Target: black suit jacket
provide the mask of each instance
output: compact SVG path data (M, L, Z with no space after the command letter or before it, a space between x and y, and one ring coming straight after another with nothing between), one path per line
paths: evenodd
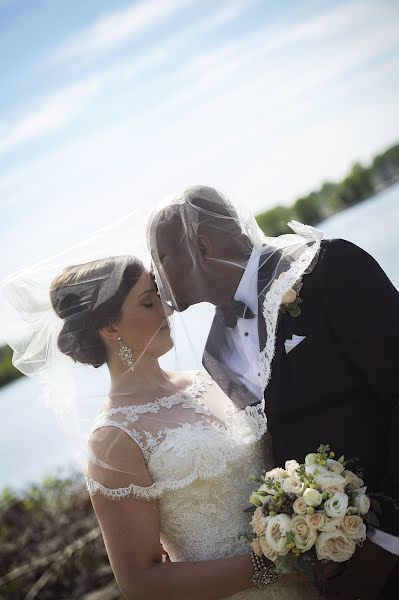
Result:
M266 410L273 443L276 465L283 465L285 460L293 458L301 461L308 452L315 451L320 443L329 443L338 455L357 458L366 469L365 478L369 491L381 491L394 498L399 499L399 293L373 258L355 245L343 240L324 240L318 261L311 273L303 277L301 315L295 318L287 314L280 319L271 379L265 392ZM383 502L384 514L379 528L399 537L399 513L389 502ZM286 355L284 348L284 339L292 338L292 334L303 335L307 338Z
M280 318L270 381L265 393L266 410L269 430L272 435L275 464L280 465L292 458L302 461L307 453L315 451L320 443L329 443L338 455L357 458L366 470L365 478L369 491L380 491L399 500L399 293L373 258L355 245L343 240L323 240L320 255L312 271L303 277L301 315L295 318L286 314ZM223 363L220 352L226 336L226 330L216 311L203 358L204 366L225 392L240 408L258 401ZM384 511L380 528L399 537L399 514L389 502L382 502ZM259 271L258 293L263 288L279 259L277 253L274 261L269 259ZM306 336L305 340L286 355L283 342L294 334ZM260 308L258 326L261 349L265 340L265 325Z

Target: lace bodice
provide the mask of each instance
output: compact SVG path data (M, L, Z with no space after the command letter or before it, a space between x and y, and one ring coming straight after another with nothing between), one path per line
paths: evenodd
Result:
M100 415L94 425L92 432L102 428L114 428L127 434L141 450L154 484L144 487L136 484L132 473L132 481L126 487L111 489L99 481L87 480L90 494L100 493L114 499L132 495L143 499L158 498L159 505L162 542L172 561L209 560L248 553L249 514L244 512L254 485L249 479L251 475L271 466L271 449L266 434L266 420L259 408L249 407L244 411L238 411L215 383L205 373L196 373L188 389L183 392L145 404L114 408ZM234 596L234 600L266 598L264 591L251 590ZM290 599L297 598L290 592Z

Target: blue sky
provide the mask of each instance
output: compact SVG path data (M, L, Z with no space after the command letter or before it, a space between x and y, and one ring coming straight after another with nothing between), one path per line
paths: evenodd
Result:
M396 0L352 1L180 0L109 1L103 0L0 0L0 200L1 278L34 257L58 251L130 211L154 205L166 195L196 182L215 186L255 211L290 201L328 179L340 178L355 160L368 161L372 155L399 140L399 5Z

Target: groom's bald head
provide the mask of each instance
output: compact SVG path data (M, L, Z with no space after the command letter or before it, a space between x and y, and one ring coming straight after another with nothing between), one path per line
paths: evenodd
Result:
M207 186L193 186L184 190L182 194L174 198L155 213L150 221L148 229L148 240L157 276L164 287L168 287L167 294L175 299L171 302L181 311L193 304L203 301L212 301L216 304L218 284L215 279L227 278L232 264L249 255L251 251L251 244L248 238L243 232L235 207L215 189Z

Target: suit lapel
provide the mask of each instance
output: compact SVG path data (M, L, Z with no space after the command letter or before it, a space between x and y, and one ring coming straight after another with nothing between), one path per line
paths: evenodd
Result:
M240 408L244 408L249 405L259 401L227 366L222 361L222 350L226 345L226 328L220 316L215 311L215 314L205 348L203 356L203 365L208 372L228 397Z

